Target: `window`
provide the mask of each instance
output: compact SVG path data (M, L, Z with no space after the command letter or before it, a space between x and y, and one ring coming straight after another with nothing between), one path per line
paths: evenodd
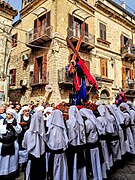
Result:
M45 83L46 81L46 73L47 61L46 56L42 56L44 57L35 58L34 69L34 83Z
M12 38L12 47L18 46L17 45L17 33L13 35Z
M133 80L134 80L134 69L130 69L130 79Z
M41 36L45 34L47 34L49 37L51 32L50 31L51 29L50 28L48 29L47 27L50 27L50 11L48 12L37 19L34 20L34 38L40 37Z
M43 61L42 57L37 59L38 67L39 71L38 72L38 82L41 83L42 81L42 61Z
M101 76L106 78L107 76L107 60L105 59L101 59L100 62L101 72Z
M79 19L75 17L70 14L68 16L68 25L69 33L68 31L69 35L79 38L80 38L81 32L81 26L83 23L84 22ZM85 37L88 37L88 25L89 24L85 23L84 34Z
M10 79L8 80L10 80L9 84L12 86L15 86L16 84L16 69L12 69L11 71L10 69Z
M73 23L73 35L78 38L80 38L81 32L81 27L82 21L78 20L80 19L74 18Z
M100 24L100 29L99 27L100 31L100 38L106 41L106 25L105 25L101 23Z
M127 48L127 52L128 50L130 54L131 52L130 51L130 47L131 47L133 43L132 39L131 39L127 37L122 34L121 35L121 48L125 48L125 51ZM129 47L129 48L128 49L128 47Z

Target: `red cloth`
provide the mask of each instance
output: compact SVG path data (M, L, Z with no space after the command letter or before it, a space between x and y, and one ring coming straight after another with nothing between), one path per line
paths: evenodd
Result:
M81 69L82 69L84 74L86 75L87 79L88 80L90 84L92 84L96 91L97 89L98 91L98 84L97 86L96 81L92 76L86 66L81 58L80 58L78 62L77 62L79 66L80 64Z
M73 82L75 90L78 91L80 90L81 79L82 78L78 77L77 73L73 79Z

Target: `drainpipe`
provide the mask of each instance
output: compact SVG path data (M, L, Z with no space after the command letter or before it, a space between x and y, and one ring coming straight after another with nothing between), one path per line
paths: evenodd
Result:
M9 83L7 82L9 82L9 78L7 78L7 68L10 57L12 50L12 48L10 48L10 52L9 52L7 57L6 55L8 43L8 37L6 37L5 48L4 56L3 65L3 70L2 75L4 79L4 87L5 101L7 101L8 94L8 90L9 86L8 88ZM10 29L8 34L11 35L11 32L13 28L13 25Z
M4 55L3 68L3 75L2 73L3 77L3 78L7 76L6 75L7 69L6 70L7 66L6 68L6 62L9 60L12 49L13 48L11 48L7 58L6 60L6 53L7 51L6 52L7 48L8 43L7 45L8 41L8 37L6 37L5 48ZM13 28L13 25L10 29L8 34L11 35L11 32Z

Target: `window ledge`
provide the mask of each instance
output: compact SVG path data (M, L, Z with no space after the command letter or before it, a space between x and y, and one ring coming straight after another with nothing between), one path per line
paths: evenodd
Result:
M37 82L39 83L31 83L30 86L32 87L39 86L43 86L47 85L47 82L41 82L43 83Z
M106 77L102 77L102 81L105 82L109 83L113 83L114 80L110 79Z
M97 42L107 46L109 47L111 43L112 42L109 42L100 38L97 38Z
M114 80L110 79L106 77L96 77L96 80L100 82L102 82L113 83Z
M15 84L9 84L10 88L12 85L13 87L17 85Z

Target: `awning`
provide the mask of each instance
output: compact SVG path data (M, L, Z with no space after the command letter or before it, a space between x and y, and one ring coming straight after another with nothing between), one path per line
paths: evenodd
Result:
M72 15L78 18L83 20L84 21L90 17L93 16L84 10L79 8L75 10L72 12Z
M38 17L42 14L48 11L47 10L45 7L39 7L39 8L32 12L32 14L36 15Z

